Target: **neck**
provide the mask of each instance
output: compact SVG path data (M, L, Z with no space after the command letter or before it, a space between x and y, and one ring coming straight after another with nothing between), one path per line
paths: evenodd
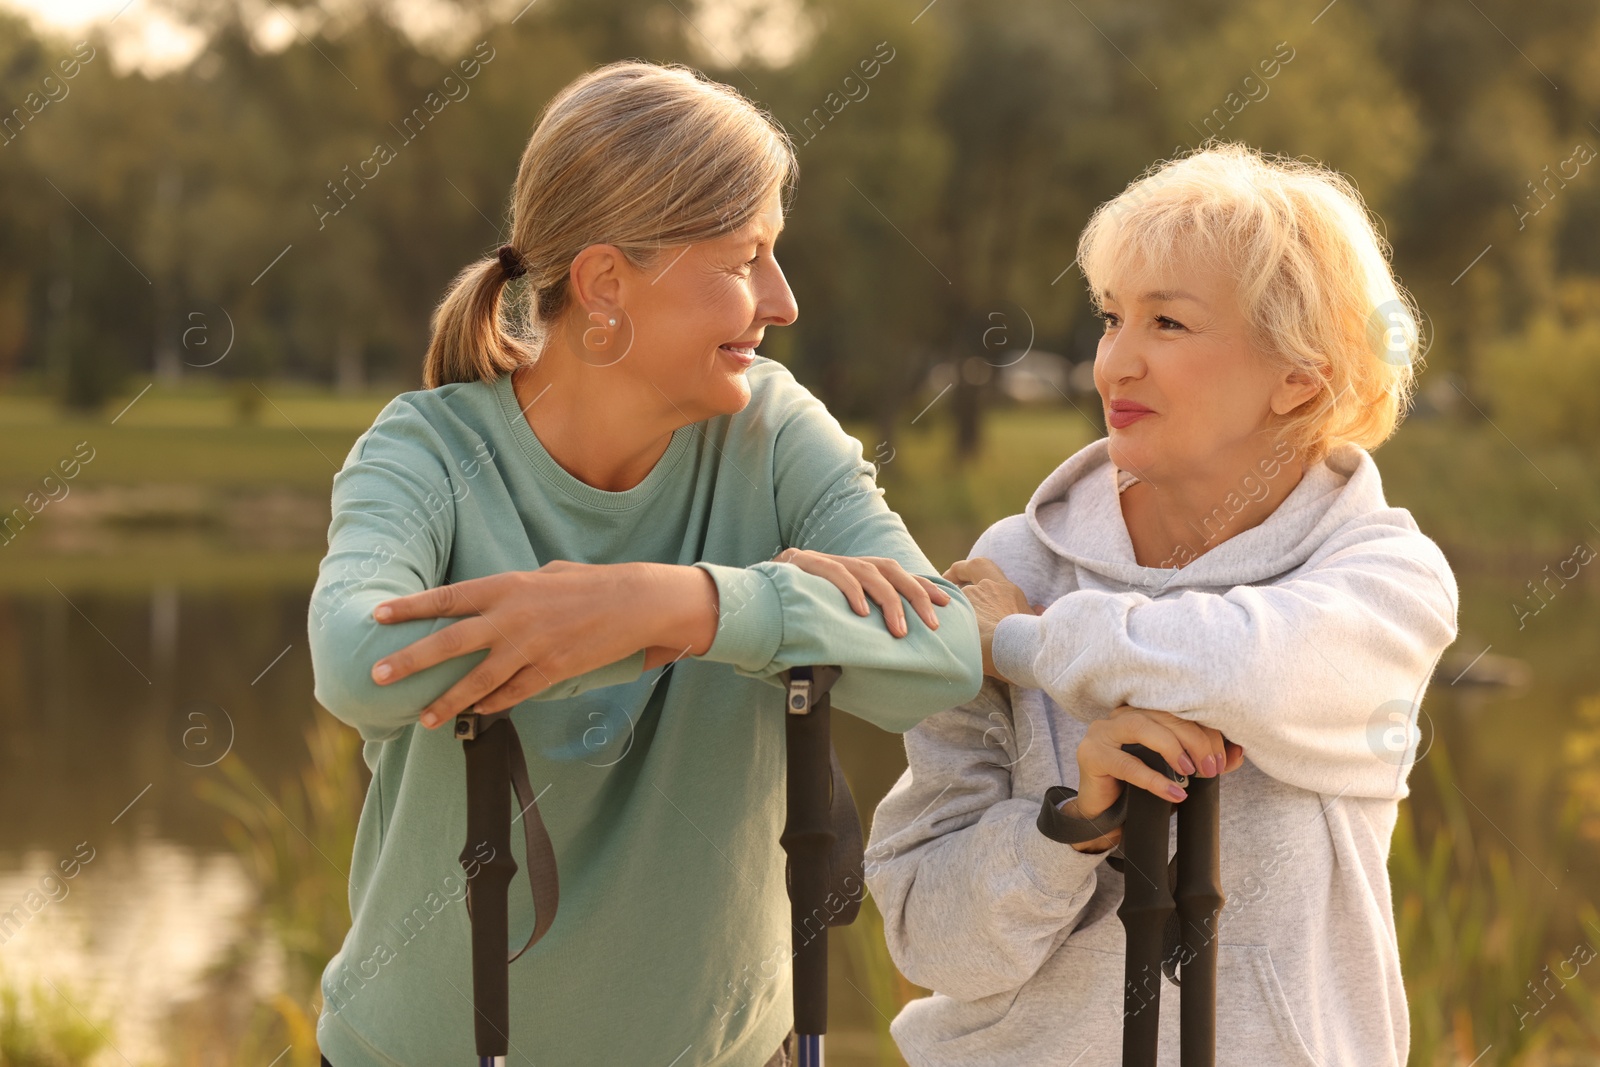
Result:
M586 484L605 491L622 492L637 486L645 479L668 448L673 431L689 422L652 383L625 372L615 363L597 366L573 353L560 339L560 331L552 331L537 360L513 371L513 389L526 420L543 447L562 468Z
M1159 486L1143 480L1128 487L1121 495L1121 508L1138 565L1150 567L1182 567L1223 542L1266 521L1302 479L1305 465L1297 455L1286 461L1271 452L1186 477L1164 477Z

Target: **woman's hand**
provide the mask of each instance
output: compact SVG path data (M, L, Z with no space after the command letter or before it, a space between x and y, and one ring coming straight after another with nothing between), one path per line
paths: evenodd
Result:
M1044 609L1030 604L1024 592L1008 580L995 562L989 558L980 557L955 562L943 575L960 586L976 611L982 652L984 674L1003 682L1010 682L995 668L992 652L995 627L1002 618L1014 614L1041 614Z
M868 596L881 607L889 631L896 637L906 636L908 628L901 600L903 594L931 630L940 626L932 605L942 606L950 602L950 595L930 579L906 572L897 560L881 557L850 557L788 547L774 557L772 561L791 563L805 571L829 580L839 588L858 615L869 615Z
M379 660L371 673L376 684L388 684L455 657L487 648L490 655L419 714L424 725L433 728L469 708L486 714L508 708L560 682L647 649L646 667L654 654L657 666L679 656L704 654L715 637L718 598L713 578L701 568L645 563L597 565L554 560L533 571L509 572L439 587L380 603L373 612L380 624L444 616L468 616Z
M1187 794L1171 780L1121 748L1122 744L1139 743L1157 752L1179 773L1209 777L1235 770L1243 763L1243 749L1214 729L1183 719L1168 712L1120 706L1109 717L1092 722L1076 751L1079 770L1078 796L1062 805L1062 810L1082 818L1094 818L1109 809L1128 785L1143 788L1168 801L1182 800ZM1119 827L1102 838L1072 846L1082 852L1104 852L1119 843L1123 831Z

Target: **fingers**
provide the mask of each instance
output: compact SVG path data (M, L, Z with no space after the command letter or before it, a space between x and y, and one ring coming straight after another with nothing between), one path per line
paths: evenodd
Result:
M505 576L496 575L442 586L382 602L374 608L374 618L381 623L393 623L415 619L480 614L480 605L487 603L496 587Z
M1182 801L1188 793L1164 774L1122 748L1127 743L1138 743L1160 755L1172 768L1185 775L1201 774L1208 777L1217 772L1203 770L1208 766L1221 767L1210 753L1206 729L1167 713L1126 707L1118 709L1111 717L1092 723L1079 749L1079 766L1092 773L1109 774L1167 800Z
M827 579L839 588L858 615L870 614L869 599L881 608L887 628L894 636L903 637L909 633L902 596L930 629L938 629L939 623L934 607L950 604L952 598L949 592L930 579L908 573L897 560L881 557L849 557L789 548L775 556L773 561L790 563L808 572Z
M875 564L879 573L899 595L903 596L929 628L935 630L940 626L934 610L935 595L943 598L937 602L944 604L949 602L949 594L929 580L906 572L897 561L887 559Z
M971 584L983 579L1006 580L1004 573L994 561L984 556L955 562L943 575L946 579L958 584Z
M370 673L373 681L381 685L390 684L446 660L474 651L490 647L494 634L493 627L479 615L450 625L376 661Z
M1176 754L1151 744L1142 737L1129 736L1123 740L1135 740L1159 751L1171 766L1183 773L1211 777L1224 773L1228 760L1224 737L1219 731L1165 711L1122 706L1112 713L1111 719L1143 719L1165 729L1161 736L1171 733L1180 749Z
M849 569L853 570L860 587L880 607L887 627L893 636L902 637L908 633L904 607L896 587L880 569L866 560L857 560Z
M452 687L422 710L419 717L424 726L432 729L454 718L456 714L471 708L479 701L494 692L514 674L520 674L519 666L532 669L534 678L539 678L538 668L530 664L514 652L508 651L500 654L492 653ZM532 691L537 691L549 683L544 682L533 687ZM515 700L502 705L510 707ZM485 707L484 711L500 710Z
M472 706L480 713L489 714L510 708L549 687L551 682L537 666L529 664L516 672L506 681L487 695L476 700Z
M862 581L841 560L822 554L813 553L806 555L799 555L788 561L808 572L827 579L839 588L858 615L868 615L870 611Z
M1141 788L1164 800L1179 801L1186 799L1188 792L1164 774L1150 767L1134 755L1118 748L1110 761L1109 772L1131 785Z

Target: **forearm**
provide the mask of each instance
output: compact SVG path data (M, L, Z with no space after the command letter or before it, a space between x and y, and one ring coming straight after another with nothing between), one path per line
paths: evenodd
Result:
M880 610L860 617L834 583L787 563L766 562L743 568L701 562L697 565L715 578L718 595L716 636L704 657L731 664L738 673L771 681L794 665L838 665L844 672L832 691L834 706L893 732L903 732L931 714L970 701L983 685L976 622L972 607L956 587L942 578L931 578L951 593L950 602L934 608L940 627L933 631L913 612L907 617L909 632L900 638L890 634Z
M649 623L651 628L643 669L650 670L686 656L699 656L708 651L715 640L718 614L718 596L715 582L707 572L698 567L650 563L631 564L639 570L639 583L653 594Z
M1018 798L1000 802L988 808L977 822L893 854L898 838L887 834L878 848L892 858L868 866L868 885L883 911L886 939L896 965L912 981L958 999L971 1000L1017 988L1033 976L1052 951L1076 925L1097 884L1096 872L1103 856L1048 840L1037 828L1038 801Z
M1454 637L1454 606L1435 585L1386 583L1359 573L1346 580L1301 581L1280 587L1238 587L1225 595L1190 592L1154 600L1136 594L1077 591L1060 598L1041 616L1004 618L995 629L995 665L1016 684L1044 690L1061 706L1083 720L1124 705L1168 711L1214 729L1242 746L1255 764L1277 780L1317 792L1391 797L1403 788L1403 754L1378 750L1370 739L1375 725L1387 729L1384 708L1415 707L1440 652Z
M491 650L480 646L379 683L372 674L380 660L390 666L402 657L396 655L431 634L460 622L446 614L379 622L372 613L379 603L397 604L397 598L414 594L413 581L380 580L319 584L312 596L309 625L317 699L335 716L357 728L367 740L385 740L418 721L420 714L487 658ZM653 573L620 573L611 567L593 567L582 577L595 583L593 596L605 599L608 586L623 585L628 596L610 595L617 616L608 633L623 636L624 642L599 652L608 660L551 683L522 699L540 701L564 699L595 688L630 682L638 678L646 666L646 647L639 637L647 620L664 632L673 619L665 606L671 604ZM495 638L528 664L534 663L518 642L507 636L504 622L495 628ZM637 570L642 564L614 565ZM520 575L509 573L493 577L512 578Z

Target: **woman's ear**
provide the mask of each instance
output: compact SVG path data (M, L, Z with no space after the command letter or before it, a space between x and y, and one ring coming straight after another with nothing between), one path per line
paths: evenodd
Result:
M573 306L588 312L599 311L613 316L620 308L624 285L622 274L626 261L620 249L613 245L598 244L584 247L574 259L568 276Z
M1322 390L1323 382L1319 375L1297 368L1290 368L1281 376L1270 399L1270 406L1274 413L1281 416L1287 414L1318 395Z

